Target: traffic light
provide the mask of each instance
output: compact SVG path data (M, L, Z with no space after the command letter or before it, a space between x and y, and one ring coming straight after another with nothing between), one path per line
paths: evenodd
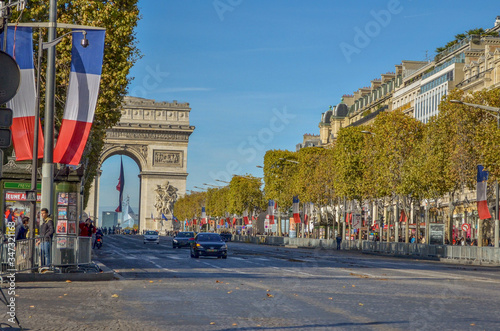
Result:
M2 149L10 147L12 139L11 138L12 134L11 133L10 126L12 125L13 115L12 110L8 108L0 108L0 148Z

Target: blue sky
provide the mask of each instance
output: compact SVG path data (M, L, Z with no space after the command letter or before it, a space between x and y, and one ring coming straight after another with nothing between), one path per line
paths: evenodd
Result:
M137 36L143 56L131 70L132 83L129 88L129 95L164 101L190 102L191 109L190 121L196 128L189 141L187 189L204 184L217 184L216 178L226 180L233 174L251 174L262 177L262 170L255 167L262 164L265 152L270 149L294 150L305 133L319 134L318 124L322 113L339 102L343 94L351 94L359 88L370 85L370 81L384 73L394 71L394 66L404 60L424 60L433 58L435 49L454 39L455 35L474 28L491 28L500 10L497 0L481 1L479 5L471 5L470 1L453 0L429 1L393 0L387 1L277 0L179 0L159 1L139 0L142 17L137 29ZM115 155L103 164L100 205L117 207L118 193L115 188L118 179L119 157ZM132 160L124 157L126 178L125 195L130 195L132 208L138 210L139 170Z

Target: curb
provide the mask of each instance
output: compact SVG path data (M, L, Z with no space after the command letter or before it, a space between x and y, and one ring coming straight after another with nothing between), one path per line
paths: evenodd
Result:
M44 274L34 273L17 273L15 278L17 282L54 282L77 281L87 281L91 282L96 281L108 281L117 279L113 270L107 267L99 261L92 261L95 263L101 268L102 272L98 273L48 273Z

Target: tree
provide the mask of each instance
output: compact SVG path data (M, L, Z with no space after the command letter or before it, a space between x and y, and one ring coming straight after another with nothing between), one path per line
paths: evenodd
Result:
M125 0L117 1L99 0L95 1L79 0L67 0L57 2L57 18L58 23L76 24L106 28L105 46L99 95L92 127L82 160L87 160L85 167L85 206L88 199L88 192L93 182L99 163L99 157L102 150L106 130L120 121L121 113L120 107L132 78L128 77L130 69L140 57L140 55L134 30L140 17L137 4L138 0ZM56 137L61 124L69 80L71 53L71 38L65 38L57 47L56 68L55 129ZM48 21L49 1L30 1L27 5L19 22L43 22ZM45 83L45 62L41 71L42 78L41 89L41 112L44 108ZM70 31L65 29L58 29L58 36ZM15 11L12 21L17 20L19 13ZM38 40L38 31L34 32L34 40ZM40 30L45 34L46 30Z
M228 201L227 211L234 214L242 215L245 210L251 211L255 208L258 210L263 210L266 204L264 200L263 193L260 188L262 184L260 178L252 177L250 174L245 176L234 176L229 184Z

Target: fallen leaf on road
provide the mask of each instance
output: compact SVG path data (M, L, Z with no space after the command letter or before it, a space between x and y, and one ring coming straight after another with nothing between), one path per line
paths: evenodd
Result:
M66 280L67 283L71 283L73 281L69 280Z
M216 279L216 283L223 283L221 281L217 280Z
M155 281L150 280L149 283L153 283Z
M359 303L359 306L363 306L363 304L361 303Z
M342 287L345 288L345 286Z
M231 291L226 292L229 294L233 292Z
M268 289L265 291L270 292L270 290Z
M58 298L63 298L63 296L59 296Z
M241 289L238 287L234 288L237 289Z
M271 294L267 293L267 296L270 297L275 297Z
M355 285L352 285L352 287L355 287Z
M475 326L475 323L472 323L469 325L474 326Z
M226 283L224 284L228 284L230 283Z
M210 325L215 325L215 322L210 322Z
M67 296L67 294L64 294L64 296Z
M333 298L331 297L327 298L330 300L333 300Z
M111 297L115 298L119 297L117 294L113 294Z
M30 308L34 308L36 306L31 305L33 306L30 306Z
M232 326L237 326L237 323L233 323Z

